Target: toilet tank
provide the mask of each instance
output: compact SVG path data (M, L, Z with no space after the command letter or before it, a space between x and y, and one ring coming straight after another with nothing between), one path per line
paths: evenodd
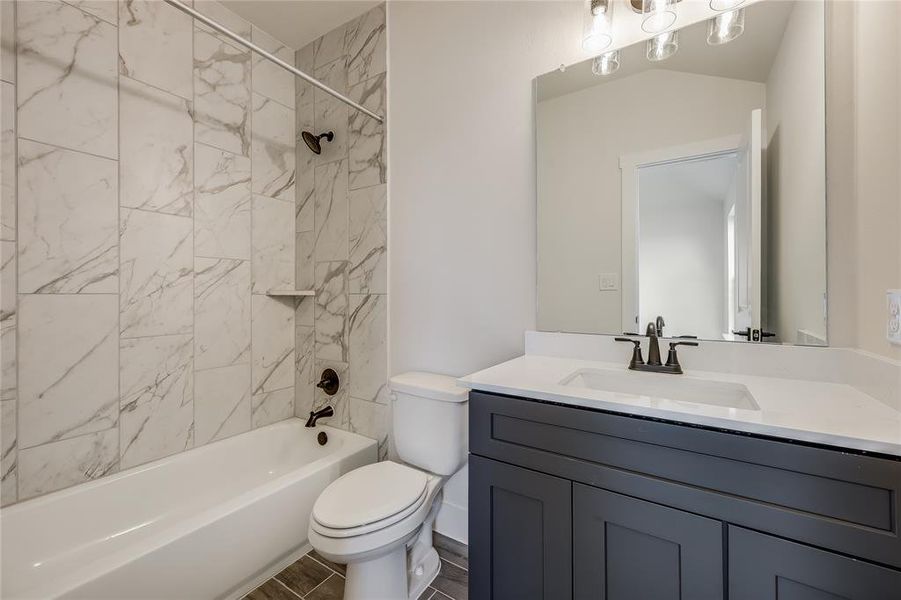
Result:
M390 383L394 399L392 414L395 445L399 458L408 464L438 475L450 476L459 470L466 461L468 449L468 389L456 385L455 378L443 375L421 372L408 372L391 378Z

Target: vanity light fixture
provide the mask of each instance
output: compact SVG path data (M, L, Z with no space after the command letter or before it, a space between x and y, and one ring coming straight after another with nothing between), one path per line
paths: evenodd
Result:
M710 9L717 11L727 11L732 10L741 5L744 4L745 0L710 0Z
M674 55L678 49L679 38L678 31L667 31L657 35L647 41L646 52L647 60L654 62L664 61Z
M708 21L707 34L707 44L713 46L725 44L734 40L740 36L744 30L744 8L720 14Z
M596 57L593 61L592 66L592 73L599 76L607 76L612 74L618 70L620 65L620 50L614 50Z
M582 46L584 50L594 53L602 51L612 43L612 20L613 4L612 0L587 0L584 13Z
M675 0L642 0L642 13L643 17L642 28L646 33L658 33L664 31L672 26L676 22Z

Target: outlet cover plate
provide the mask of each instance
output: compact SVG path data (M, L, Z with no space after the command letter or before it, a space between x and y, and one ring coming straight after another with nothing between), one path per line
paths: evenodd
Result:
M889 342L896 345L901 345L901 290L888 290L887 295L887 317L886 336Z

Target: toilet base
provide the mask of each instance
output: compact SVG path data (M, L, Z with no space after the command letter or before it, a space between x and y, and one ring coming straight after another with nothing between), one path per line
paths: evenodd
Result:
M440 569L440 559L435 548L429 548L425 555L418 566L412 568L408 574L408 581L409 589L408 596L409 600L416 600L436 578Z
M442 494L439 490L423 523L417 531L388 552L375 557L357 561L348 561L345 585L344 600L416 600L435 578L440 570L440 559L433 545L433 527L437 513L441 505Z
M393 551L374 559L347 564L344 600L401 600L408 598L407 587L407 575L406 571L407 555L405 547L402 545Z

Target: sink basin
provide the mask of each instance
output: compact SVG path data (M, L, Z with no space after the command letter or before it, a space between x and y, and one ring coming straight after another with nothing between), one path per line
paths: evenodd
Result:
M682 375L657 374L603 369L581 369L568 376L562 381L561 385L609 392L617 395L683 403L702 404L730 408L750 410L759 410L757 403L744 385L733 383L693 378Z

